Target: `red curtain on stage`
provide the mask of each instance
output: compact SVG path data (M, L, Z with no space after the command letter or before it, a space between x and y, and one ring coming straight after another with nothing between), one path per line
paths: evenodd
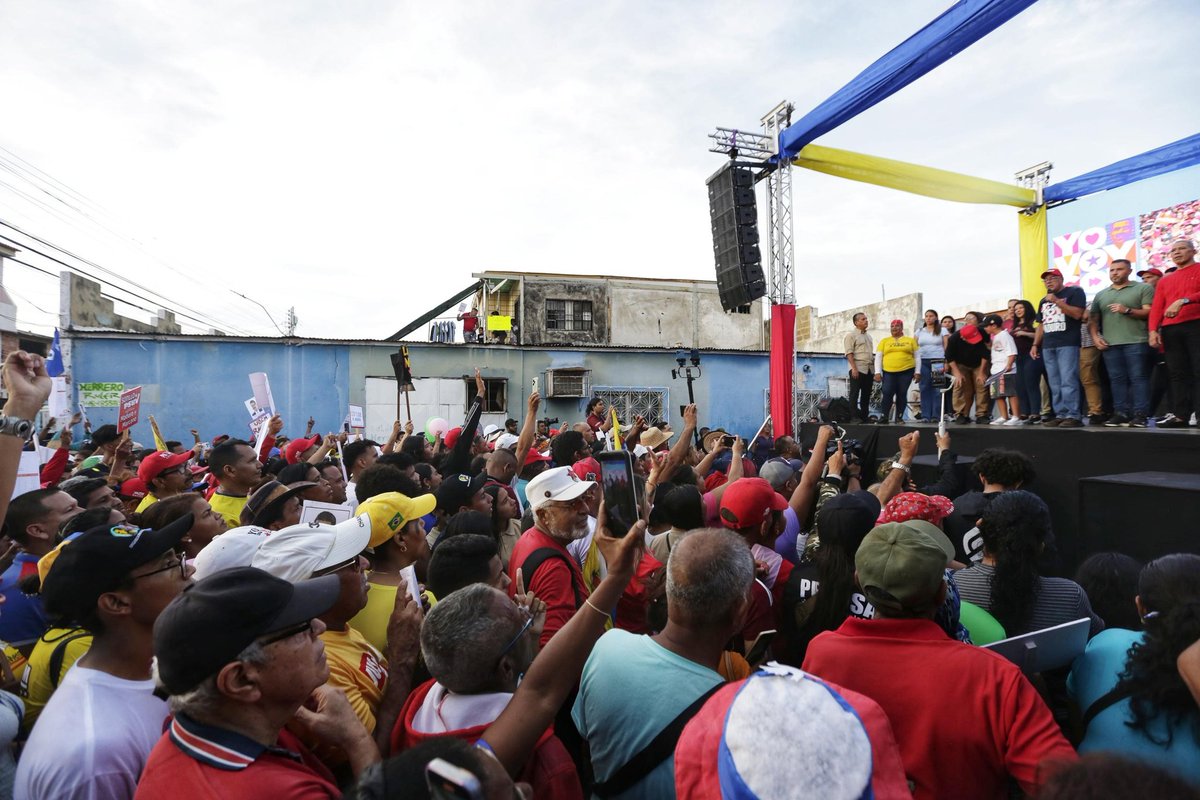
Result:
M793 434L793 398L792 391L794 366L795 322L795 305L773 305L771 315L770 384L770 402L773 437Z

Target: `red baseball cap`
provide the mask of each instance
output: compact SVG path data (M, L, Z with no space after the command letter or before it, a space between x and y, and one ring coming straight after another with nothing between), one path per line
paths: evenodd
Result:
M185 463L192 458L193 454L190 450L177 454L166 451L158 451L143 458L137 470L138 479L147 487L151 485L152 480L164 471Z
M1055 268L1052 268L1041 273L1040 278L1044 279L1048 276L1053 276L1061 278L1063 277L1061 271Z
M462 432L463 428L459 426L447 430L443 436L443 440L446 447L453 448Z
M1159 277L1163 277L1163 273L1161 270L1152 267L1138 272L1136 273L1138 277L1143 277L1147 275L1153 275Z
M293 464L297 463L301 454L319 442L319 436L314 436L307 439L299 438L291 440L286 446L284 452L284 456L288 464Z
M550 462L552 459L533 448L530 448L527 453L524 464L526 466L541 462Z
M589 457L576 462L571 468L574 473L582 480L587 481L596 481L600 480L601 469L598 461L595 458Z
M788 502L772 488L766 480L761 478L742 478L729 485L721 499L720 516L724 526L731 529L736 529L760 525L768 516L771 511L784 511L788 506Z
M982 340L982 336L976 326L969 324L963 326L960 330L961 337L966 341L972 344L979 344Z
M148 494L147 484L139 478L130 478L120 484L117 493L120 497L127 500L132 499L141 500Z

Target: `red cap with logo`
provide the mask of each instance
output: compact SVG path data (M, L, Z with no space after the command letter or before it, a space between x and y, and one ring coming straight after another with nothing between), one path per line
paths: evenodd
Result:
M720 515L723 525L728 528L737 529L759 525L768 518L771 511L784 511L788 506L788 502L776 492L766 480L761 478L742 478L729 485L721 500Z
M166 451L158 451L145 457L139 465L137 473L139 479L147 486L164 471L168 470L183 464L192 458L192 451L187 451L177 454Z

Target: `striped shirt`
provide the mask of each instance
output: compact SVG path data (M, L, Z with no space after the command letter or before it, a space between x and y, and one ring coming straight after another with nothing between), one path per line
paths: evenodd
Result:
M1036 590L1036 597L1030 618L1020 630L1006 630L1007 636L1011 637L1047 628L1086 617L1091 619L1090 637L1104 629L1104 623L1092 610L1088 597L1080 585L1068 579L1039 577ZM972 566L954 573L954 579L958 587L961 598L991 612L991 585L995 570L994 566L977 563Z

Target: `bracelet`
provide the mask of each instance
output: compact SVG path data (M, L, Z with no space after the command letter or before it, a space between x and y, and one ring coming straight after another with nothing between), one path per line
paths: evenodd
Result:
M899 469L911 475L911 468L909 465L905 464L896 461L892 463L892 469Z
M591 602L589 598L585 598L584 603L586 605L594 610L606 619L610 617L610 615Z

